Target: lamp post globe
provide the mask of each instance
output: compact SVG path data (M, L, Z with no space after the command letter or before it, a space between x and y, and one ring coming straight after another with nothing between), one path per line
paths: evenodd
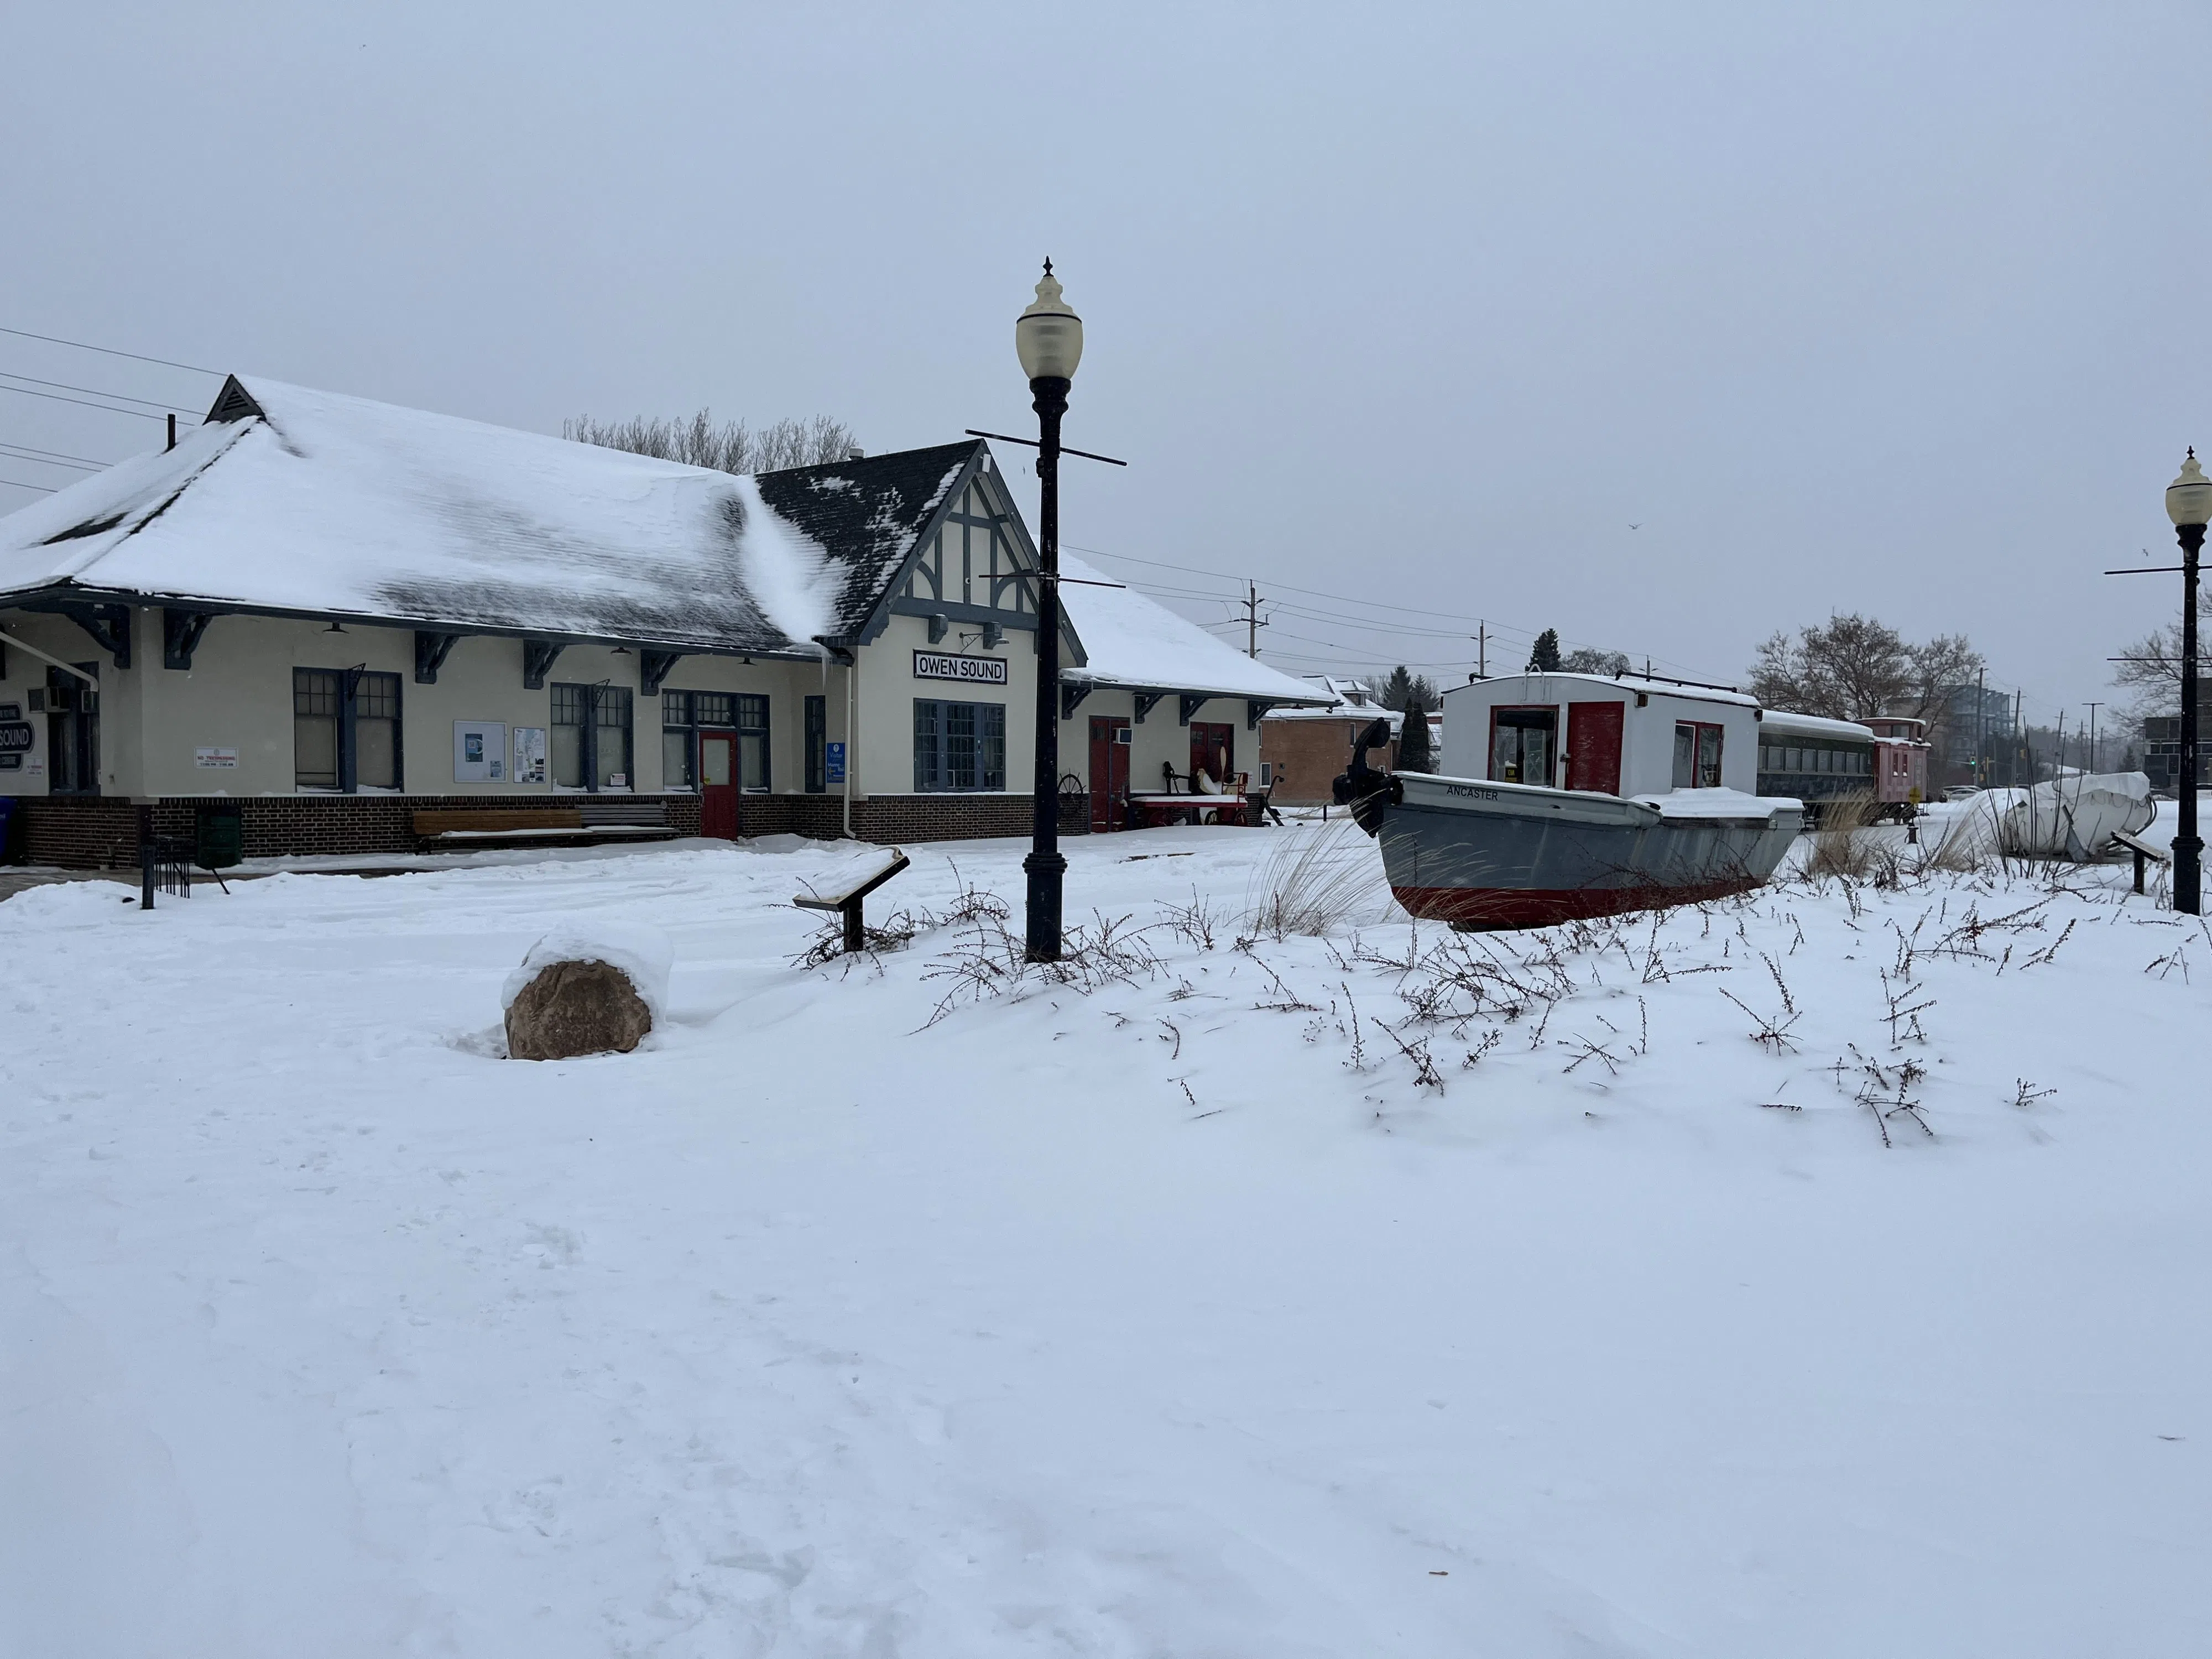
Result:
M2208 481L2191 447L2176 479L2166 490L2165 501L2184 556L2179 775L2178 780L2179 828L2172 843L2174 908L2185 914L2201 914L2202 840L2198 828L2198 758L2197 599L2200 556L2209 520L2212 520L2212 481Z
M1058 735L1060 714L1058 567L1058 484L1061 422L1083 346L1082 319L1067 306L1048 258L1032 303L1016 319L1016 349L1040 421L1037 472L1040 483L1038 543L1041 576L1037 599L1036 684L1033 779L1033 848L1024 862L1026 878L1025 954L1031 962L1059 961L1061 954L1063 881L1066 860L1058 853Z

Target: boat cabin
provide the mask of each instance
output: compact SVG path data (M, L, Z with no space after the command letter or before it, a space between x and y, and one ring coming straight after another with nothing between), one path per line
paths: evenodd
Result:
M1751 794L1755 787L1761 709L1757 699L1730 689L1641 677L1553 672L1480 679L1443 693L1442 775L1632 796L1666 793L1677 789L1726 787Z

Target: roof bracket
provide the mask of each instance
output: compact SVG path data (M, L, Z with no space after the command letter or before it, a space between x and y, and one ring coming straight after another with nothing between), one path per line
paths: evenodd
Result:
M414 634L415 664L413 678L416 684L434 684L443 664L459 635L454 634L418 629Z
M163 607L164 668L188 672L192 668L194 653L215 613L174 607Z
M544 688L547 674L566 646L564 641L526 638L522 641L524 662L524 688L527 690L541 690Z
M129 670L131 661L131 608L126 605L63 602L58 608L88 633L102 649L111 653L116 669Z
M1165 694L1158 692L1137 692L1133 697L1133 724L1142 724L1147 714Z
M1063 683L1060 688L1060 718L1064 720L1072 718L1076 709L1090 694L1094 687L1091 682Z
M657 697L665 679L685 653L640 647L641 694L647 697Z
M1204 694L1178 694L1178 725L1188 726L1209 698Z
M1247 731L1257 731L1263 717L1274 705L1272 700L1255 698L1246 699Z

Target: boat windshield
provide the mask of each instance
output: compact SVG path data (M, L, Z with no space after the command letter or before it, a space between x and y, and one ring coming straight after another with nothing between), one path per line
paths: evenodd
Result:
M1489 777L1492 781L1548 786L1553 781L1553 761L1556 748L1558 712L1555 707L1499 708L1494 710Z
M1721 787L1722 773L1721 759L1723 729L1719 724L1679 722L1675 727L1672 784L1676 788L1716 788Z

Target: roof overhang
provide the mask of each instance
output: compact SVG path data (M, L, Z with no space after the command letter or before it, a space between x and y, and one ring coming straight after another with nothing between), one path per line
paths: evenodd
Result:
M557 641L566 645L606 644L651 648L688 655L712 655L810 663L819 662L823 651L842 660L840 642L827 639L817 642L820 650L781 647L757 647L662 637L639 633L577 633L556 629L481 623L396 614L264 606L201 596L116 590L62 583L15 593L0 593L0 609L59 615L67 605L116 605L185 611L214 617L234 615L325 623L337 623L469 637L474 636Z

